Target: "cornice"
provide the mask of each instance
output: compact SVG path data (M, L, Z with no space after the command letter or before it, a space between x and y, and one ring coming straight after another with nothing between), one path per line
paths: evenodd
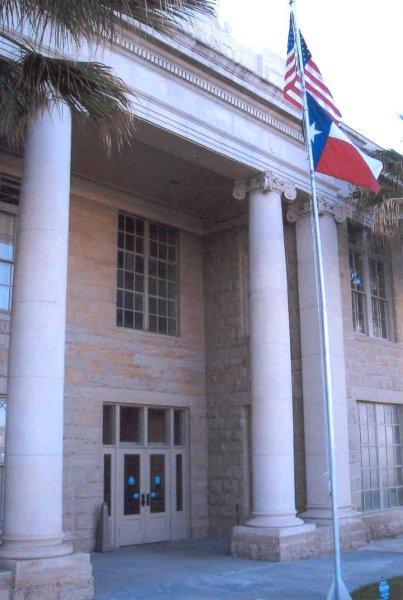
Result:
M114 44L118 47L154 65L176 77L188 83L213 96L223 102L282 133L298 142L303 143L303 137L301 133L290 126L250 103L240 97L177 63L170 60L147 47L142 45L122 34L116 34L114 38Z

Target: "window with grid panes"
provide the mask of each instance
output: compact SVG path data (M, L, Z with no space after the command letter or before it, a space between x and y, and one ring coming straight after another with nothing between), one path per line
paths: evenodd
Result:
M381 247L371 242L368 231L361 227L350 223L348 227L349 239L349 259L352 300L352 308L353 326L356 332L387 339L392 339L392 332L390 308L390 301L388 297L388 264L386 248Z
M130 328L177 336L178 330L178 296L177 273L178 233L176 229L171 227L138 218L121 212L118 219L117 296L117 325Z
M9 311L11 307L12 291L14 271L15 246L17 214L20 189L20 183L18 179L4 174L0 174L0 310Z
M400 405L366 402L358 402L359 414L361 465L361 486L362 510L366 511L403 506L402 445L402 437L403 433L402 424L403 411Z

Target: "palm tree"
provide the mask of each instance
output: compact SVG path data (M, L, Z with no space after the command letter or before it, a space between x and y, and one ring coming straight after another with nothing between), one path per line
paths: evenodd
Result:
M83 40L95 45L105 41L112 43L116 27L124 21L125 27L135 27L142 23L165 33L182 21L192 19L194 14L214 15L215 0L1 0L0 7L0 136L12 145L18 145L23 140L27 123L53 102L62 100L67 103L75 114L94 126L108 150L113 142L120 146L132 133L134 120L130 111L131 93L123 81L112 74L109 67L95 62L82 62L56 58L41 52L41 44L45 35L50 37L55 48L62 51L64 42L79 44ZM22 35L24 31L29 31L29 41Z

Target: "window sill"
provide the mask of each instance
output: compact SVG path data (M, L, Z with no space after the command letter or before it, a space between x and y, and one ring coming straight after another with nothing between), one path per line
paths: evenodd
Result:
M182 336L179 334L175 334L175 335L149 331L131 328L120 326L116 326L116 329L121 332L131 333L132 334L145 336L159 339L170 340L177 340Z
M364 334L353 332L352 335L353 339L357 341L384 346L396 347L397 342L393 340L371 336Z
M399 511L403 511L403 505L399 505L399 506L384 508L369 510L366 511L362 509L360 511L363 516L367 515L369 516L386 513L398 510Z

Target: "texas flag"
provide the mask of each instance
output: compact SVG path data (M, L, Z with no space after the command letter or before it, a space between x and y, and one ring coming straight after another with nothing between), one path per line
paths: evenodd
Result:
M380 186L377 180L382 170L382 162L365 154L357 147L353 143L325 110L316 101L311 94L307 92L307 99L310 128L310 137L312 145L315 171L323 173L357 185L369 188L377 194L380 190Z

